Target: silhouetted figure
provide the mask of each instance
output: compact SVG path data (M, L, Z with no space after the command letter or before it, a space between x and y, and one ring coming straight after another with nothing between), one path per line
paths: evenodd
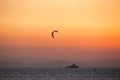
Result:
M94 73L96 70L96 68L94 68Z
M75 64L72 65L65 68L80 68Z

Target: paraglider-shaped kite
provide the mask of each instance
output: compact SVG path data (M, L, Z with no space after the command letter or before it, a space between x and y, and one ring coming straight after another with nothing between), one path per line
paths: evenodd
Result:
M52 31L51 35L53 39L54 37L54 35L55 31L57 34L58 32L59 31L56 30Z

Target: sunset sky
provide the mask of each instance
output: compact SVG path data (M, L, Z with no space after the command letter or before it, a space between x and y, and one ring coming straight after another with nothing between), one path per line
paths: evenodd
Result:
M29 64L29 66L38 66L45 65L49 62L49 65L56 65L57 62L64 63L69 63L75 62L82 65L89 66L118 66L120 67L120 35L120 0L0 0L0 66L19 66L21 63L23 66L27 66L24 64ZM51 33L53 30L57 30L60 32L55 34L55 38L54 39L51 37Z

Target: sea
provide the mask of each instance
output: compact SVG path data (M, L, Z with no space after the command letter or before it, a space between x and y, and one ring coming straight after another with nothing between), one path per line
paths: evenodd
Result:
M120 80L120 68L40 68L36 67L38 68L0 68L0 80Z

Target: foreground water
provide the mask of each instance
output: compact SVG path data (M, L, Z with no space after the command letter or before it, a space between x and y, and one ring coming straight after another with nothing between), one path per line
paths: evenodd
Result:
M120 80L120 68L96 68L96 70L95 72L93 68L78 68L74 69L66 68L0 68L0 80Z

